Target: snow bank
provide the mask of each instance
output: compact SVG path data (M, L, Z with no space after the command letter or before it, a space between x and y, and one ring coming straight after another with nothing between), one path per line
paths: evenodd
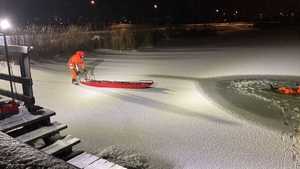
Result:
M132 149L125 146L110 146L98 154L99 158L100 157L129 169L147 169L149 166L147 158L141 154L136 152Z
M37 150L25 144L19 142L7 135L1 132L0 133L0 168L3 169L42 169L76 169L76 167L72 166L61 160L55 158Z

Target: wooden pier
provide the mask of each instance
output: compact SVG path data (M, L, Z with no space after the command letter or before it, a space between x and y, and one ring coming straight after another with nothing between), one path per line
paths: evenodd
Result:
M51 117L55 115L53 111L41 108L37 112L33 114L26 110L24 107L19 113L2 120L0 120L0 131L5 133L23 143L25 143L45 153L56 157L64 160L70 164L78 168L83 169L125 169L125 168L100 158L96 156L80 150L74 151L72 147L80 143L80 139L70 135L63 136L59 132L67 128L67 125L56 122L51 122Z

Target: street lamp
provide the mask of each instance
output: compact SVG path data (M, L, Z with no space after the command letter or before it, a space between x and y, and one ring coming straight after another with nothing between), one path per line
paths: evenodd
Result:
M13 97L12 97L14 101L14 93L12 79L12 73L10 65L8 49L7 40L5 32L11 28L12 26L8 19L3 19L1 20L0 21L0 36L3 36L4 46L4 53L6 57L8 69L10 84L11 94L12 92Z
M90 3L92 6L96 5L96 1L95 0L91 0Z
M12 26L8 19L4 19L0 21L0 25L1 31L5 31L11 28Z

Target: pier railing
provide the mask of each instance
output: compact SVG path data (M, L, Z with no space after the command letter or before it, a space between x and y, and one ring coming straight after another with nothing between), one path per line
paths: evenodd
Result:
M12 98L18 100L23 101L26 107L30 110L32 110L34 106L35 102L32 85L33 85L31 76L30 63L30 52L32 49L32 47L25 46L21 46L9 45L6 48L4 45L0 46L0 57L3 61L7 54L7 56L11 59L5 60L8 62L13 60L11 58L17 59L13 62L17 63L20 68L20 73L19 71L20 76L18 76L11 74L0 73L0 80L8 81L12 83L17 83L22 85L22 92L20 93L15 92L17 91L10 90L0 89L0 95L1 95ZM6 65L10 66L10 63Z

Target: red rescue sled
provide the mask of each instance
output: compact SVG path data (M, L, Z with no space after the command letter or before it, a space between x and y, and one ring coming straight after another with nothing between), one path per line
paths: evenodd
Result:
M146 80L134 82L113 81L97 80L89 80L87 81L81 81L81 84L94 87L105 88L115 88L132 89L142 89L151 88L154 82L150 80Z

